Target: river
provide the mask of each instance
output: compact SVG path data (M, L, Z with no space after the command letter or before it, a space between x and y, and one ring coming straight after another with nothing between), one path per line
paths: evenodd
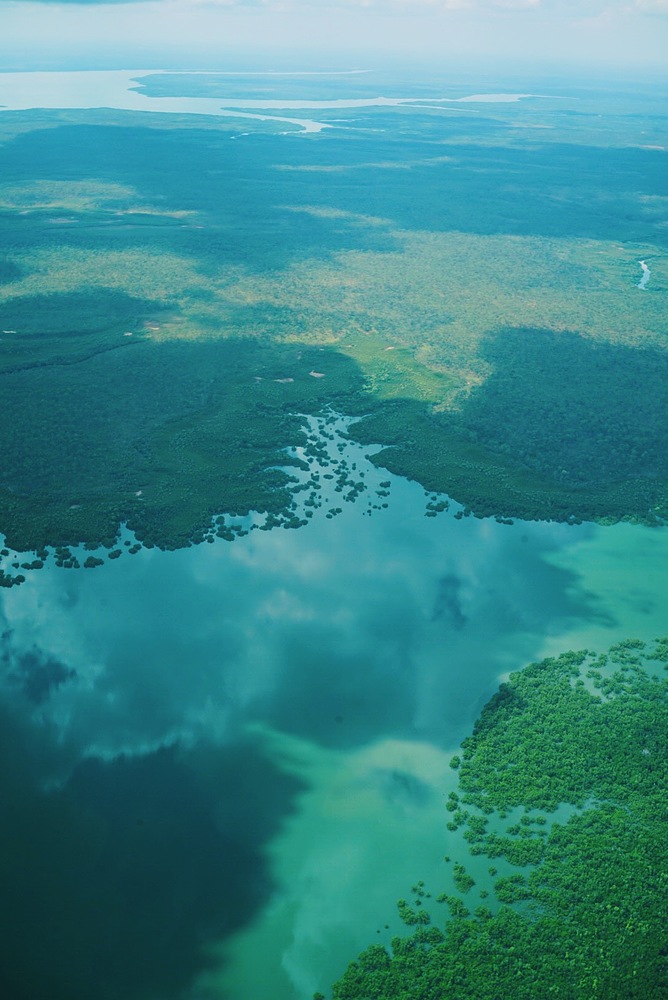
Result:
M490 94L475 94L459 98L370 96L363 98L304 99L274 98L249 99L232 96L221 98L166 96L152 97L140 90L142 78L161 75L163 71L149 70L91 70L87 71L0 72L0 110L22 111L35 108L48 109L97 109L101 108L158 113L207 115L222 117L249 119L294 125L304 133L311 134L333 126L310 118L298 118L259 113L268 110L334 110L408 106L438 108L443 111L464 111L451 105L466 103L514 103L522 99L539 95L494 93ZM281 74L258 74L254 75L280 78ZM223 73L223 79L236 76ZM338 80L341 74L331 76Z

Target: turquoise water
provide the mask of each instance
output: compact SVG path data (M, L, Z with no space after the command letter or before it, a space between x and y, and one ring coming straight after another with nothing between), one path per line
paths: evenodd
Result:
M368 490L337 517L326 518L330 498L303 530L252 531L245 537L168 553L147 549L91 571L60 569L49 563L20 586L2 592L3 676L1 712L8 767L0 791L15 822L2 833L0 873L10 887L4 920L19 968L35 964L31 997L177 997L234 1000L305 1000L337 976L360 947L396 933L395 903L420 878L434 894L450 888L442 855L462 851L459 836L447 833L444 800L456 780L448 759L505 673L542 655L575 646L601 648L630 634L648 639L666 631L668 534L630 525L604 527L457 519L456 508L426 518L424 490L373 468L360 451L348 450ZM41 969L57 969L62 994L48 985ZM390 480L388 507L379 509L378 484Z

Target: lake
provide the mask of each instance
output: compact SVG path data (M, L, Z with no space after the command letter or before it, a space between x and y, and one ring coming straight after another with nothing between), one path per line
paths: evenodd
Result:
M90 571L59 569L51 563L2 595L2 625L5 639L3 712L16 766L5 775L2 795L18 822L3 835L2 856L23 858L22 893L28 899L33 945L41 962L64 962L75 991L94 974L80 954L83 926L98 969L116 956L109 995L162 983L166 996L304 1000L330 983L363 945L398 932L394 903L419 877L441 892L446 878L442 856L461 842L445 829L444 798L456 782L448 760L504 674L530 660L574 646L602 648L629 635L649 639L661 633L666 622L668 542L665 532L642 527L514 523L455 516L457 508L427 518L424 489L375 468L353 444L344 457L363 475L368 490L337 517L326 518L326 502L304 529L251 530L245 537L172 552L145 549ZM54 905L66 916L55 941L48 929ZM390 481L386 509L377 502L380 483ZM29 843L15 841L23 826L31 828ZM91 893L100 909L90 913Z

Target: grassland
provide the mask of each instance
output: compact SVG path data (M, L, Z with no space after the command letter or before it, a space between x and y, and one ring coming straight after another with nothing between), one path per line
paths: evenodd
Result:
M357 111L356 128L304 138L272 136L264 122L243 141L231 142L229 126L118 112L4 114L0 125L5 167L0 192L0 393L5 417L1 436L0 523L11 546L26 549L84 541L110 544L122 519L145 541L168 546L202 538L216 513L268 508L292 516L289 476L275 472L287 447L304 442L301 415L329 405L366 418L351 431L360 440L389 446L374 460L456 498L478 514L564 519L637 517L652 521L666 514L668 470L657 443L667 438L665 298L668 280L665 151L641 148L641 121L626 148L564 143L564 119L559 119L559 143L517 143L516 107L491 119L477 113L444 119L390 108L393 131L373 129L379 109ZM640 259L651 267L651 281L640 290ZM320 384L307 373L321 369L323 352L329 369Z

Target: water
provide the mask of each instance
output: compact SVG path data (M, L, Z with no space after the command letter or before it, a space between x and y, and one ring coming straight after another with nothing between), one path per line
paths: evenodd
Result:
M0 73L0 110L57 109L89 109L104 108L157 113L213 115L219 117L235 117L296 125L306 133L318 132L327 126L314 120L260 114L223 108L221 99L213 98L149 97L136 90L139 78L155 71L127 70L83 71ZM236 108L237 102L230 101L231 106Z
M641 289L645 289L650 279L651 275L651 270L643 259L639 262L642 270L642 274L640 279L638 283L637 282L637 287Z
M86 572L47 566L1 596L0 621L4 634L3 737L11 747L0 793L14 825L2 834L3 873L9 880L12 944L18 967L59 968L65 997L151 996L245 1000L305 1000L337 976L360 947L398 932L394 903L422 878L435 895L448 885L442 855L460 850L458 836L447 833L444 800L456 779L448 759L505 673L534 658L575 645L601 648L630 634L649 639L666 630L668 537L663 531L625 525L608 528L454 518L452 511L427 519L422 488L373 469L358 453L369 491L332 520L321 510L303 530L253 531L242 539L167 553L149 549ZM391 480L389 507L365 514L381 480ZM36 970L31 997L59 997ZM60 916L57 934L52 931L54 905Z
M422 488L371 468L360 452L350 453L370 490L337 518L324 517L333 495L305 529L262 532L172 553L144 550L91 571L59 569L50 563L12 590L0 590L0 793L6 822L0 826L1 927L7 960L0 972L0 995L54 1000L306 1000L329 984L361 948L400 931L394 902L421 878L433 894L451 889L443 855L461 856L463 838L446 830L445 798L457 781L448 761L502 677L527 661L570 648L603 648L630 635L649 640L667 631L667 532L624 524L607 528L455 518L452 510L427 519ZM109 106L139 110L252 116L249 107L224 112L216 99L148 98L130 90L139 72L76 74L0 74L0 102L11 108ZM391 481L387 510L368 506L381 482ZM482 858L466 864L478 880L488 861ZM650 271L643 261L642 289Z
M257 112L274 109L319 110L412 106L429 106L452 112L465 110L451 106L463 103L511 103L537 95L492 93L455 98L434 98L398 97L335 98L323 100L281 98L257 99L242 98L152 97L140 91L141 78L161 72L148 70L99 70L101 71L0 72L0 110L25 110L35 108L66 109L71 108L82 109L111 108L122 110L179 114L194 114L241 118L295 125L305 133L316 133L333 126L310 118L297 118L263 114Z

